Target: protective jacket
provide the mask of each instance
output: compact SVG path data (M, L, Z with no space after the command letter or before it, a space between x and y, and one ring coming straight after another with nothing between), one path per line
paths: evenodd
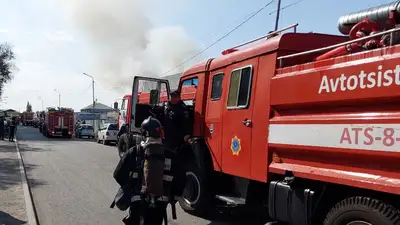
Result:
M185 135L191 135L192 129L192 125L189 120L190 118L190 111L187 107L183 101L179 102L181 103L176 104L172 104L169 102L165 108L163 126L165 137L164 143L170 148L174 150L179 147L184 143L184 139Z

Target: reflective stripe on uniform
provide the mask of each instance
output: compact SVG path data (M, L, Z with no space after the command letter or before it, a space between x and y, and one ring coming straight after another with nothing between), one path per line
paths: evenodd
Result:
M131 202L133 202L141 200L141 196L139 195L135 195L131 197Z
M169 197L167 196L160 196L162 197L158 197L156 201L160 201L167 202L169 201Z
M138 178L138 174L139 173L135 172L133 173L132 173L131 177L134 178Z
M168 182L172 181L174 177L170 175L164 175L163 178L164 181L170 181Z
M160 196L162 197L158 197L157 196L156 201L168 202L170 198L167 196ZM135 195L131 197L131 202L140 201L142 199L140 195ZM175 195L174 199L177 200L181 199L179 198L181 197L176 197Z

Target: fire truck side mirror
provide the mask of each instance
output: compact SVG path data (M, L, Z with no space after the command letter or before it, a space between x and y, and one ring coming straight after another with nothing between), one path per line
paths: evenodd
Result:
M114 104L113 105L115 110L118 110L118 102L114 102Z
M159 91L155 89L154 89L150 91L150 105L154 105L158 103Z

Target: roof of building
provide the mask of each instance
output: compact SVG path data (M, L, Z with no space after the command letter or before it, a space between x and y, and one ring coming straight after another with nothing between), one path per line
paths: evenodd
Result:
M85 112L100 113L105 112L116 111L113 108L98 102L96 102L94 106L94 112L93 109L93 104L91 104L81 109L81 112Z

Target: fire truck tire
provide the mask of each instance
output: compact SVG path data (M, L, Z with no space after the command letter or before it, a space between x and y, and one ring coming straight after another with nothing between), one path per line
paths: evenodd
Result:
M206 179L206 175L204 169L200 168L196 162L187 163L186 174L186 185L183 196L179 201L181 208L186 212L193 215L202 216L213 210L212 204L213 200L211 192L209 188L208 180Z
M345 225L354 224L377 225L400 225L400 212L392 206L381 201L371 198L358 196L354 197L348 198L336 204L330 211L325 218L324 225Z

